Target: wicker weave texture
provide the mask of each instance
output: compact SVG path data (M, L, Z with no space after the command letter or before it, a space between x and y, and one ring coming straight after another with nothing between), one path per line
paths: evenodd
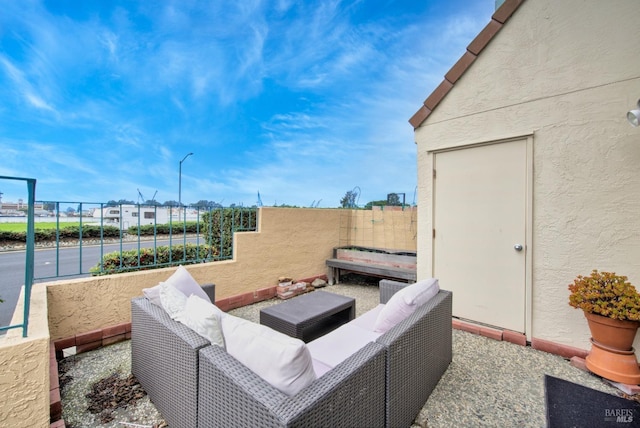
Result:
M410 426L412 422L446 370L452 358L452 336L451 327L452 293L441 289L436 296L406 319L380 337L377 341L366 346L293 397L287 397L217 346L212 346L203 338L185 326L170 319L166 312L143 298L132 300L132 371L171 428L190 427L231 427L235 426L288 427L342 426L347 427ZM393 281L383 286L381 281L381 301L386 302L391 295L408 284Z
M199 413L199 427L370 427L383 426L385 417L385 349L377 344L371 343L294 396L288 397L276 389L217 346L209 346L201 350Z
M409 285L409 284L405 282L401 282L387 279L379 280L380 303L386 304L389 300L396 292Z
M405 427L410 426L451 362L452 358L452 327L451 323L452 307L452 295L450 291L441 290L430 301L416 309L414 313L379 338L377 342L385 346L387 350L387 371L386 384L387 390L386 409L387 427Z
M151 303L145 298L138 298L131 301L132 315L131 348L132 372L147 393L151 400L172 428L197 428L198 364L198 350L203 347L209 345L208 341L187 327L171 319L163 309Z

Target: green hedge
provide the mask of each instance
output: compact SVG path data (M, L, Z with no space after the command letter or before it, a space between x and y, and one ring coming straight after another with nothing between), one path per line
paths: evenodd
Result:
M186 226L186 233L199 233L198 222L193 221L185 223L181 222L169 224L145 225L139 226L132 226L127 229L128 234L138 236L138 228L140 231L140 236L152 236L155 234L161 235L174 234L182 234Z
M56 229L40 229L36 228L34 231L35 242L50 241L56 241ZM0 231L0 241L20 242L25 243L27 234L26 232L18 232ZM67 226L59 229L59 239L79 239L80 235L80 226ZM100 226L87 225L82 227L82 239L101 238L101 230ZM104 226L102 234L103 238L117 238L121 235L118 228L113 226Z
M153 248L143 248L139 250L131 250L120 252L112 252L103 256L101 269L100 263L90 269L90 273L94 276L153 269L181 264L193 264L216 259L218 255L216 249L206 245L198 245L189 243L185 245L163 246L156 247L155 252Z
M257 227L257 210L254 208L221 208L213 210L202 215L202 232L205 233L205 239L207 243L218 250L220 259L233 258L233 233L237 231L255 231Z
M185 224L181 222L179 223L173 223L170 228L169 224L159 224L155 226L155 232L153 225L145 225L140 227L140 236L166 235L171 234L182 235ZM38 229L37 226L34 230L34 237L36 242L56 241L56 229ZM19 242L26 243L26 232L0 231L0 241ZM80 226L66 226L59 229L59 239L79 239L80 235ZM100 226L90 225L83 225L82 230L82 239L94 238L97 239L101 238ZM120 238L120 233L119 228L115 226L103 226L103 238ZM198 233L198 222L186 222L186 229L187 233ZM137 236L138 234L138 226L128 227L127 234ZM203 225L199 226L202 230Z

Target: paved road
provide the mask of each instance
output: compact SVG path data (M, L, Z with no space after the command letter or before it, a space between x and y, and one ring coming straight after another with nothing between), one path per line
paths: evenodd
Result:
M83 245L81 253L79 247L63 247L58 250L52 249L36 249L34 256L34 282L54 281L59 275L68 278L76 278L90 276L87 272L100 261L101 255L120 250L120 244L107 244L102 248L98 245L89 246ZM9 325L22 287L25 282L25 251L11 251L7 252L0 252L0 296L5 302L0 304L0 327ZM123 250L138 249L138 242L125 242L121 245ZM153 241L140 241L140 248L153 247ZM155 241L157 246L168 245L169 241L164 239ZM174 245L180 244L184 241L180 236L172 239ZM196 243L196 238L187 238L187 242ZM202 237L198 243L204 244ZM0 335L4 333L0 331Z

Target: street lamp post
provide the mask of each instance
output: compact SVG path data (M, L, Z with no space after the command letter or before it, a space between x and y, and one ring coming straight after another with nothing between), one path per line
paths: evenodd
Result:
M179 163L179 206L182 207L181 198L181 177L182 163L184 162L186 158L194 154L192 153L188 153L188 154L184 156L184 157Z
M188 153L179 163L179 202L178 200L179 206L179 214L181 210L183 213L183 221L182 219L183 225L183 261L187 260L186 259L186 210L182 210L181 195L181 176L182 164L185 160L185 159L190 156L194 153Z

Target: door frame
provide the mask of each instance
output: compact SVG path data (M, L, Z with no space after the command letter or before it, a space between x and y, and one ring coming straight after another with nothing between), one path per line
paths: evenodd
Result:
M524 280L525 290L524 294L525 298L524 318L525 316L525 333L527 341L531 341L532 337L532 329L533 273L532 269L533 265L533 210L534 146L533 148L534 133L505 138L489 140L434 150L428 152L432 159L430 163L431 167L429 174L433 177L435 166L435 155L446 152L469 149L483 146L506 143L516 141L525 140L526 150L526 158L525 162L526 172L525 217L525 276ZM431 237L431 275L433 275L433 271L435 264L435 240ZM431 224L434 228L435 211L437 202L432 200L431 209ZM435 197L435 182L432 177L431 182L431 195Z

